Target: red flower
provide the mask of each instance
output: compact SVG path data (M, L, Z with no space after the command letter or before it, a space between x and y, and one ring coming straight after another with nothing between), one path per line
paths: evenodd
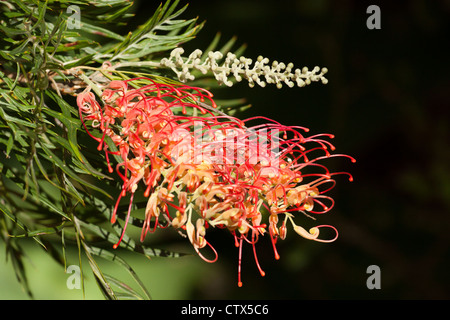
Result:
M254 256L261 275L265 275L258 262L255 246L260 236L270 234L276 259L280 258L275 246L278 239L284 239L287 234L287 223L291 223L295 232L305 238L316 241L331 242L337 238L337 229L328 225L319 225L307 231L293 221L298 213L326 213L335 205L333 199L325 194L335 185L334 175L343 173L331 173L320 161L329 157L342 156L355 160L345 155L330 155L335 147L327 140L334 137L328 134L306 137L300 132L308 132L306 128L287 126L262 117L248 119L244 121L228 116L218 116L203 105L206 100L215 108L211 93L203 89L182 85L161 84L145 77L122 81L112 81L102 95L102 108L90 91L78 95L77 101L83 123L87 131L86 121L90 121L90 126L102 131L102 138L97 138L88 132L105 152L109 170L113 171L108 154L118 154L122 160L115 169L123 181L122 191L117 201L111 221L116 222L117 207L122 197L130 193L130 203L121 238L114 248L120 244L130 216L134 194L142 184L144 195L148 199L141 239L158 227L162 217L174 228L184 230L197 253L207 262L217 261L218 254L206 239L206 231L210 228L223 228L232 233L239 251L238 283L241 287L241 270L242 246L245 240L253 246ZM332 228L336 233L336 237L328 240L319 238L320 228ZM109 136L120 151L115 152L109 151L104 139ZM206 258L200 251L206 247L212 248L213 259ZM136 88L132 87L140 80L149 84ZM265 124L248 125L259 120L265 120ZM171 218L169 207L176 209ZM155 227L150 228L152 220Z

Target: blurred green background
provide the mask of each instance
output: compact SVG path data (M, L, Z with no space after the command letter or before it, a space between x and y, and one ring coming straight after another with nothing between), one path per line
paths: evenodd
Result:
M337 158L327 163L334 170L351 172L355 180L351 183L343 176L337 178L337 186L330 193L337 203L330 214L319 217L318 222L337 226L340 236L332 245L310 242L290 233L278 246L281 259L275 262L269 239L262 239L257 247L259 260L267 276L261 278L254 262L251 246L244 247L243 274L244 287L237 288L237 250L230 234L219 230L210 234L208 239L219 251L219 261L209 265L195 255L174 259L157 258L150 261L135 255L129 255L130 262L156 299L450 299L450 120L448 52L445 46L449 36L450 1L407 1L311 0L283 1L229 0L225 1L191 1L184 18L199 17L207 23L198 37L184 46L188 54L196 48L205 49L218 31L222 34L223 43L233 36L238 36L238 43L247 43L245 56L255 58L260 54L274 61L293 62L296 67L327 67L329 83L325 85L315 83L305 88L250 88L244 83L213 92L217 98L245 98L253 107L240 117L263 115L289 125L309 126L311 134L334 133L336 152L348 154L358 159L356 164ZM31 287L37 299L82 299L81 290L69 290L66 286L67 274L34 243L24 242L30 257L27 267ZM11 263L0 263L0 299L27 299L16 280ZM193 252L175 232L171 234L156 234L148 241L158 247L174 248L186 252ZM366 26L367 6L377 3L381 10L381 30L369 30ZM381 290L369 290L366 286L368 265L378 265L381 270ZM134 23L138 24L150 15L159 1L140 1ZM85 261L87 299L102 298ZM76 251L69 250L70 261L78 264ZM116 267L105 263L105 271L119 272ZM4 244L0 242L0 252L4 252Z

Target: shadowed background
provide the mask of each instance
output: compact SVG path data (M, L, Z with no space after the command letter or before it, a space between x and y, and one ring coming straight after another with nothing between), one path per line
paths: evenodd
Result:
M183 18L199 17L207 23L198 37L184 46L186 54L197 48L205 49L217 32L221 32L223 43L236 34L238 44L247 43L245 56L255 59L259 55L301 67L328 67L329 84L314 83L304 88L249 87L245 82L213 92L217 98L246 98L252 107L239 117L262 115L288 125L298 125L310 128L310 134L333 133L337 153L349 154L358 160L356 164L336 158L326 163L334 170L351 172L355 182L349 183L345 176L336 176L337 185L330 193L337 203L329 214L318 217L318 222L336 226L339 231L339 239L330 245L306 241L289 230L287 239L277 244L281 259L275 262L269 239L262 239L257 247L259 260L267 276L261 278L255 265L251 246L244 246L243 288L237 288L237 250L230 234L220 231L209 234L207 238L219 252L219 260L214 264L207 264L195 255L172 260L158 259L151 261L136 258L133 264L155 298L174 299L450 299L450 229L450 116L448 64L448 53L443 47L449 36L450 1L383 1L379 2L315 0L282 1L228 0L224 1L191 1ZM66 275L61 274L57 284L41 283L35 278L30 280L38 298L81 297L79 292L69 291L65 286ZM368 30L366 9L371 4L379 4L381 11L381 30ZM379 265L381 272L381 290L369 290L366 286L368 265ZM143 22L159 2L141 0L134 23ZM9 267L0 271L14 297L22 297L11 278L13 274ZM154 242L156 246L167 241L186 241L173 236L156 235ZM95 284L91 280L92 290L88 290L87 298L97 298ZM31 272L51 267L43 262ZM2 288L2 298L9 297Z

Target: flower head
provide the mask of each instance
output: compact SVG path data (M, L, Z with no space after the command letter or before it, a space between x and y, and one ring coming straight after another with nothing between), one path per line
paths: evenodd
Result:
M187 58L183 58L184 49L180 47L176 47L170 54L169 58L164 58L160 61L159 65L170 69L175 72L179 80L183 82L195 80L195 76L191 72L191 70L197 70L205 74L210 71L218 82L227 86L232 86L233 82L229 78L234 78L238 83L244 79L248 81L249 86L254 87L256 83L263 88L268 84L274 84L279 88L286 84L289 87L297 86L302 87L319 81L325 84L329 81L324 75L328 72L328 68L321 68L317 66L310 70L306 67L294 69L293 63L286 64L282 62L274 61L270 64L269 59L260 56L254 61L243 56L237 57L234 53L228 52L225 58L220 51L210 51L204 54L201 50L197 49L192 52Z
M263 117L251 118L243 121L230 116L216 114L211 110L216 107L211 93L201 88L159 83L145 77L121 81L111 81L102 96L102 108L90 91L79 94L77 101L83 124L88 131L87 120L93 129L101 130L102 137L98 138L89 133L99 144L98 149L105 151L109 172L114 170L109 160L109 154L118 155L122 160L115 168L123 183L111 220L115 223L119 201L126 195L130 193L130 202L121 238L115 247L120 244L130 216L134 194L141 187L147 200L141 239L161 225L160 221L165 219L170 226L185 233L196 251L205 261L215 262L219 255L207 239L207 231L212 228L226 229L232 234L239 249L238 284L242 286L241 275L242 247L244 242L252 245L256 263L262 276L264 272L259 264L255 246L260 236L268 235L272 241L275 258L280 259L275 245L278 239L285 239L290 223L294 232L307 239L325 242L334 241L337 237L337 230L330 225L318 225L308 231L296 224L295 219L299 213L310 214L320 214L330 211L334 204L333 199L325 194L335 185L334 176L341 173L332 173L319 161L338 156L352 158L345 155L329 154L335 147L328 141L334 136L327 134L305 137L306 128L287 126ZM336 234L333 239L319 239L321 228L331 228ZM104 140L108 135L119 151L110 151ZM202 252L209 247L214 258L207 258ZM138 86L139 81L145 81L146 85ZM213 108L208 108L206 102L210 103Z

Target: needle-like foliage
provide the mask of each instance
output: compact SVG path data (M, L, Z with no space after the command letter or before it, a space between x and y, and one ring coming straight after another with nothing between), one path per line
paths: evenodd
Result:
M107 246L102 249L95 246L100 238L114 244L120 231L118 224L111 227L105 222L110 218L115 191L116 182L104 172L104 159L90 151L90 142L82 128L73 97L87 86L91 79L105 81L110 77L127 78L128 72L105 75L95 69L105 61L120 62L159 59L164 52L193 39L203 24L194 19L185 20L179 18L187 6L180 7L178 1L167 1L158 7L143 25L124 34L121 30L132 17L132 2L122 0L66 1L9 0L0 2L0 237L6 244L7 256L13 265L18 279L31 297L32 292L28 285L23 259L25 254L19 240L30 237L66 268L65 246L74 243L86 256L103 293L109 298L150 298L149 294L129 265ZM128 269L142 289L137 292L119 281L102 273L96 261L98 257L118 263ZM181 254L147 247L127 238L122 241L122 247L149 256L177 257ZM132 70L131 74L146 71L141 68Z

